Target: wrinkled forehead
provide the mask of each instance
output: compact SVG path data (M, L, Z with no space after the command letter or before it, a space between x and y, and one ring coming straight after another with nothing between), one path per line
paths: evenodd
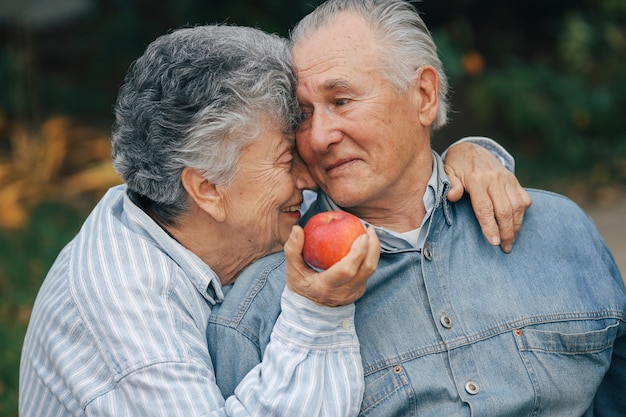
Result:
M373 33L364 19L359 15L348 13L342 13L329 23L304 36L293 46L292 53L298 79L298 89L299 95L304 84L313 83L318 86L331 84L336 87L343 83L349 83L354 77L357 72L363 73L380 69L381 55L380 43L376 41Z
M361 53L366 54L379 44L375 38L374 34L369 25L363 17L355 13L347 12L342 12L326 23L312 30L296 42L292 47L292 53L296 69L304 65L320 60L337 59L347 54Z

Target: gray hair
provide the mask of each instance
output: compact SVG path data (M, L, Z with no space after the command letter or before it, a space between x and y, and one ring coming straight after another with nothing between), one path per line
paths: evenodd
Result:
M436 129L446 124L449 105L448 100L448 81L444 71L442 63L438 55L436 46L428 29L415 8L408 2L404 0L329 0L318 7L298 23L291 33L292 46L302 39L329 24L334 20L337 14L345 12L361 15L368 23L374 32L380 35L382 56L381 69L389 81L398 87L400 91L405 91L409 84L414 80L416 70L422 66L429 65L436 69L439 77L439 104L438 113L431 128Z
M181 182L181 173L185 167L196 169L210 181L216 184L228 184L234 177L241 152L245 146L257 139L260 133L260 122L268 117L287 133L293 132L297 127L299 111L295 95L296 80L287 41L254 28L218 25L180 29L158 38L148 46L143 55L132 64L119 91L112 134L112 154L114 167L127 185L132 197L150 205L153 211L165 222L171 224L188 208L188 196Z

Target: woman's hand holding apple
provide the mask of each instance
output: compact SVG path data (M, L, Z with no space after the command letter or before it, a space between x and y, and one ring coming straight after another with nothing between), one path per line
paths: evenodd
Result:
M340 229L326 235L334 242L348 242L350 249L348 253L325 270L317 271L310 266L304 258L303 251L305 243L305 231L300 227L295 225L284 248L287 261L287 285L294 292L324 306L337 306L350 304L362 296L365 291L366 282L376 269L380 253L380 243L373 229L368 229L355 234L353 227L342 228L348 233L343 238ZM322 250L317 257L324 261L332 263L334 255L325 257ZM311 256L311 248L308 248L309 256ZM322 245L319 240L316 245ZM327 256L331 252L325 252Z

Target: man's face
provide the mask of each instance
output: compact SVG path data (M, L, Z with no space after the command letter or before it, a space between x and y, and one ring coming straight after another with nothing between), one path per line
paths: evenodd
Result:
M405 92L401 92L385 78L380 69L379 60L384 50L361 17L343 12L329 25L303 39L295 45L292 52L299 79L297 95L305 117L301 128L296 134L297 148L317 183L337 204L357 214L379 209L398 203L415 184L417 174L416 165L425 165L428 178L432 169L428 133L419 122L417 117L420 100L419 88L412 84Z

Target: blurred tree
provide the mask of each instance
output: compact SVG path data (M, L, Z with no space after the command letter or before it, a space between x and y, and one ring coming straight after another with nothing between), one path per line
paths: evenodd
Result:
M546 180L561 176L578 176L597 185L625 181L626 139L626 120L621 116L625 108L624 90L626 82L626 2L613 0L560 2L535 0L512 4L493 1L464 0L457 9L437 2L424 2L422 9L426 19L431 18L437 22L434 32L454 90L452 123L436 136L448 142L462 134L475 133L493 135L514 152L518 162L519 173L528 184L545 186Z

